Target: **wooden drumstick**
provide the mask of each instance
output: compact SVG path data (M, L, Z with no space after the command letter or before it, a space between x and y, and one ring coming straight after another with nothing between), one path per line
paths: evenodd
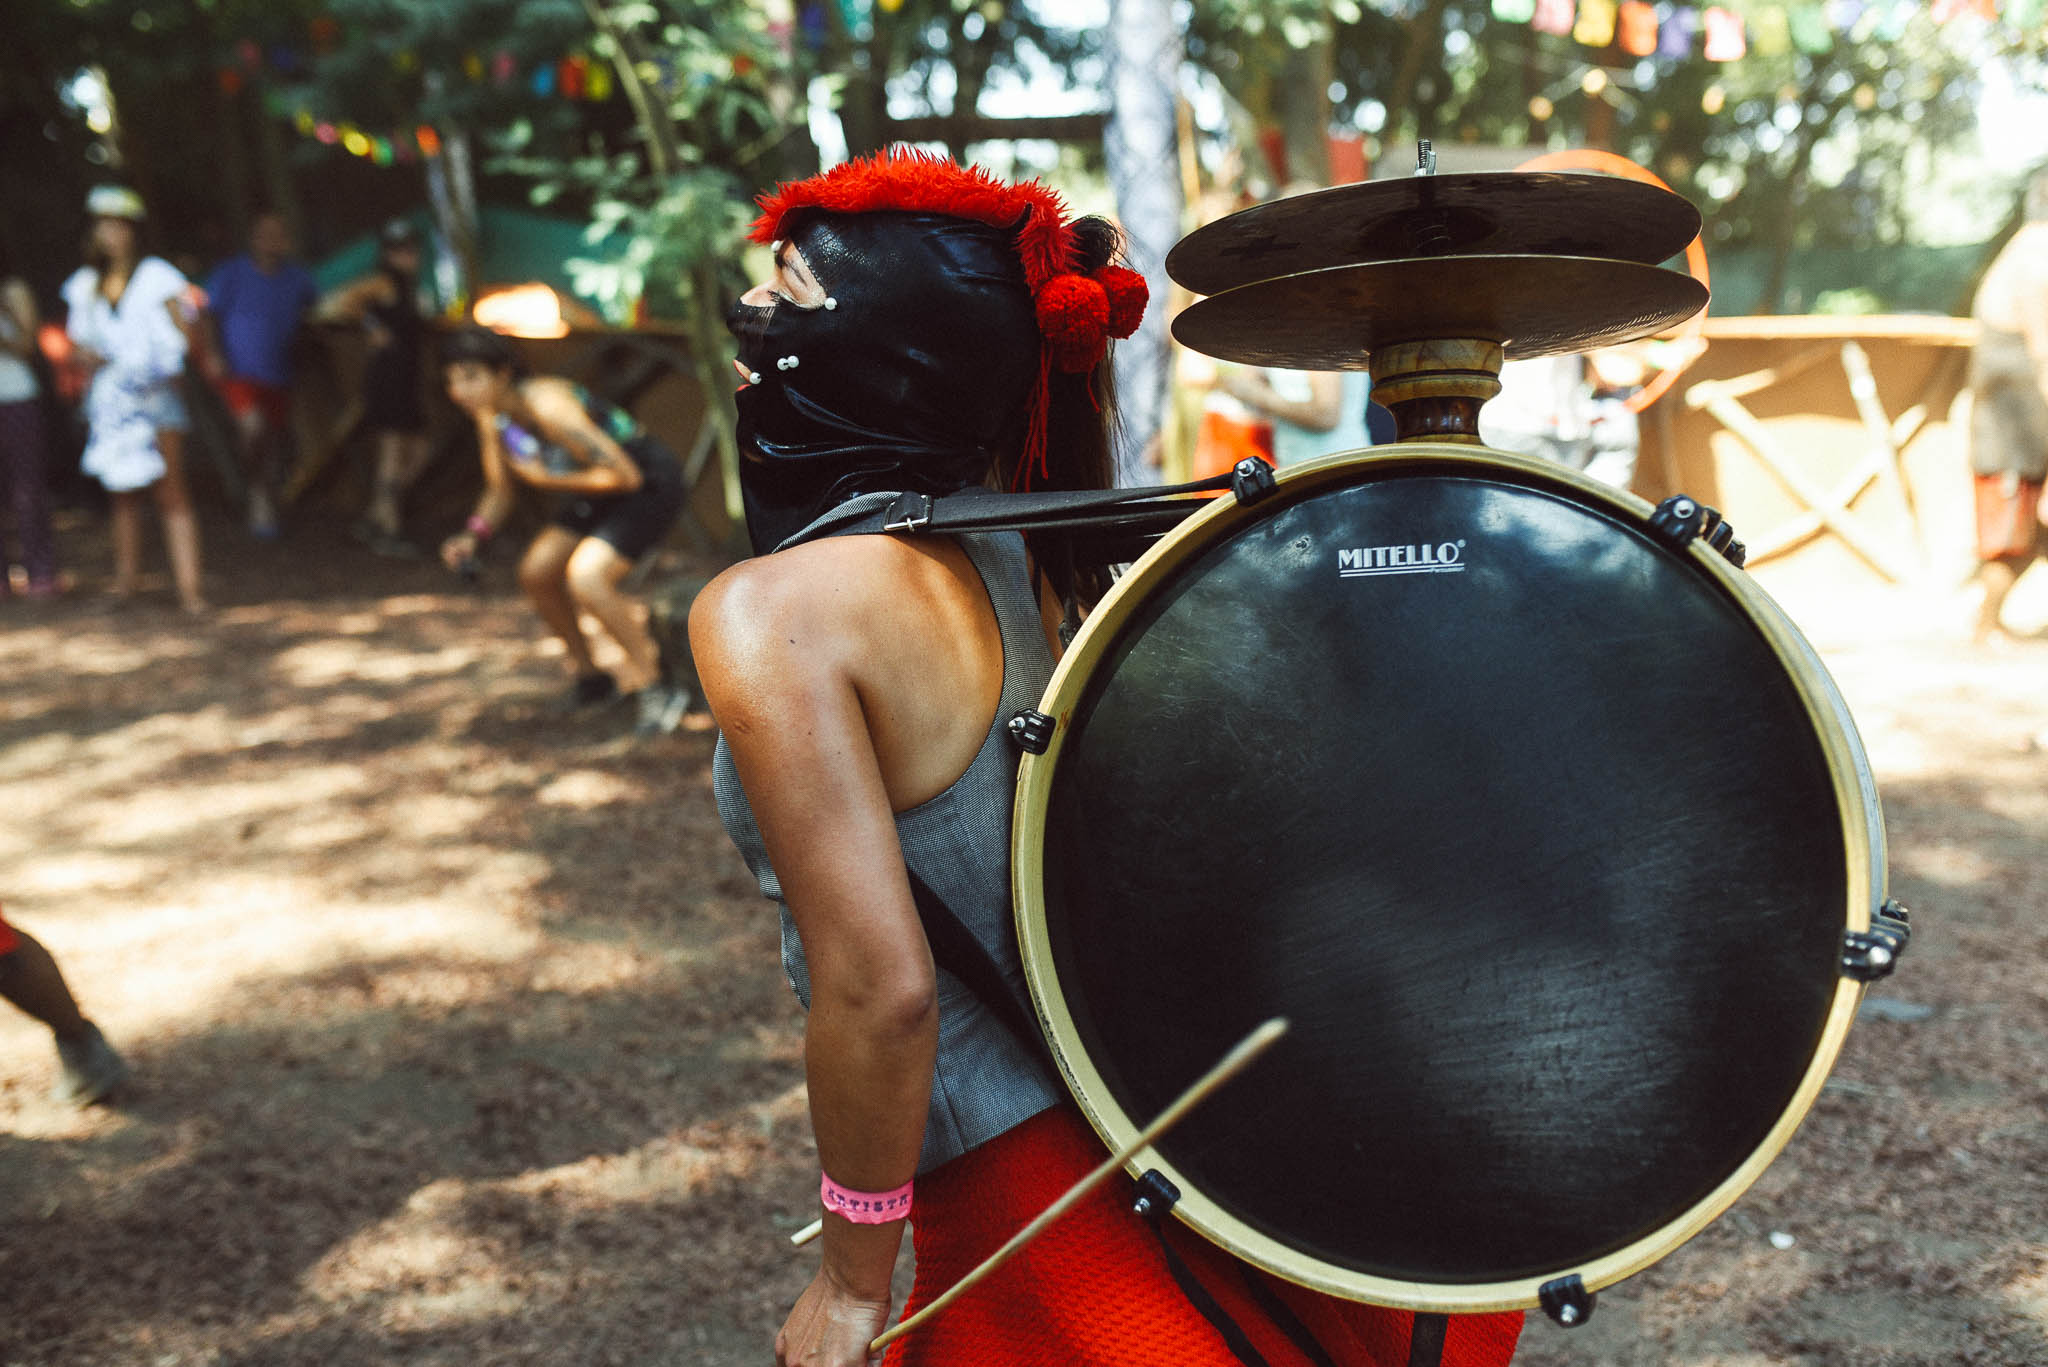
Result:
M947 1291L910 1318L889 1329L868 1346L872 1354L931 1319L1030 1242L1143 1149L1151 1145L1196 1106L1252 1062L1286 1033L1290 1025L1284 1017L1274 1017L1260 1025L1159 1114L1151 1124L1066 1192L1002 1246ZM818 1236L822 1229L822 1219L791 1235L791 1242L800 1247Z
M931 1319L1014 1255L1143 1149L1151 1145L1198 1104L1251 1063L1286 1033L1290 1023L1283 1017L1274 1017L1261 1024L1164 1110L1146 1128L1077 1183L966 1276L912 1317L903 1321L870 1342L869 1353L877 1352Z

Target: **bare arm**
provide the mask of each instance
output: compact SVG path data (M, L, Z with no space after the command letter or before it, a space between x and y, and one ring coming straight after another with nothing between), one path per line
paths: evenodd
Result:
M804 946L813 991L804 1044L811 1113L821 1164L835 1181L860 1191L887 1192L912 1179L921 1145L937 1045L936 971L911 897L868 713L886 702L863 695L860 645L848 623L864 619L858 585L825 584L769 557L735 567L699 596L690 616L692 645L708 699L726 739ZM885 1324L902 1224L858 1225L827 1214L821 1271L795 1307L777 1340L777 1363L854 1367L867 1361L866 1344Z
M2038 248L2020 273L2020 297L2015 301L2017 318L2034 370L2037 386L2048 399L2048 232L2043 232Z
M569 475L522 467L519 475L534 487L553 492L602 495L627 494L640 488L643 481L639 467L613 437L592 421L571 385L554 379L535 379L524 385L523 394L550 438L575 451L590 464Z
M1262 371L1237 367L1222 369L1219 381L1227 392L1268 415L1311 430L1328 432L1335 429L1342 417L1342 379L1336 372L1308 372L1312 392L1307 400L1292 400L1281 395Z
M40 322L33 294L23 282L17 279L8 279L0 290L0 303L16 324L15 335L0 337L0 348L24 361L31 360L37 351L36 335Z
M480 523L494 531L503 524L515 506L516 494L506 462L501 439L492 414L480 414L476 421L484 489L469 520L471 524ZM472 562L483 538L468 527L445 540L441 548L442 560L452 569L460 569Z
M363 323L369 321L369 309L373 304L390 304L392 291L388 278L381 274L372 274L359 278L320 297L314 306L313 315L316 321L337 321Z

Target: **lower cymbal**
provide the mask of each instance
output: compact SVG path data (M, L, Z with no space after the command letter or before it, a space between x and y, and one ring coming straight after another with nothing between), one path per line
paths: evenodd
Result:
M1548 172L1493 172L1407 178L1332 187L1251 207L1194 230L1172 249L1165 264L1169 275L1192 291L1211 295L1261 279L1366 262L1450 255L1509 254L1604 257L1654 264L1684 250L1700 229L1700 214L1690 202L1665 188L1607 175Z
M1372 349L1402 342L1468 337L1501 343L1507 360L1578 352L1655 335L1698 313L1709 301L1706 288L1686 275L1639 263L1580 257L1489 255L1393 260L1305 272L1240 286L1191 305L1174 320L1171 333L1184 346L1227 361L1305 370L1366 370Z

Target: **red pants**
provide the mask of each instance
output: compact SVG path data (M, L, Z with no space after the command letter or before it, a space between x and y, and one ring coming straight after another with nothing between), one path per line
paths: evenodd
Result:
M890 1346L884 1367L1240 1367L1217 1330L1191 1305L1167 1267L1158 1238L1131 1210L1133 1183L1119 1174L927 1325ZM918 1180L912 1220L917 1269L906 1317L944 1292L1106 1156L1098 1139L1074 1109L1059 1106ZM1341 1367L1407 1367L1412 1313L1332 1298L1254 1271ZM1257 1306L1240 1264L1170 1218L1166 1224L1173 1249L1272 1367L1310 1367L1309 1360ZM1500 1367L1512 1358L1524 1316L1508 1313L1451 1317L1442 1360L1444 1367Z

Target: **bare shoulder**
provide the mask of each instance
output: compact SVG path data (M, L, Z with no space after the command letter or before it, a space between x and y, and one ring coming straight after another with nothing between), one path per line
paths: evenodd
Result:
M689 614L692 648L715 708L721 682L749 691L797 685L820 670L845 671L857 664L877 637L885 635L909 607L931 592L936 568L928 549L885 535L827 538L733 565L700 592Z
M522 380L519 387L522 395L535 412L545 418L579 417L583 416L583 402L575 386L560 377L540 375Z

